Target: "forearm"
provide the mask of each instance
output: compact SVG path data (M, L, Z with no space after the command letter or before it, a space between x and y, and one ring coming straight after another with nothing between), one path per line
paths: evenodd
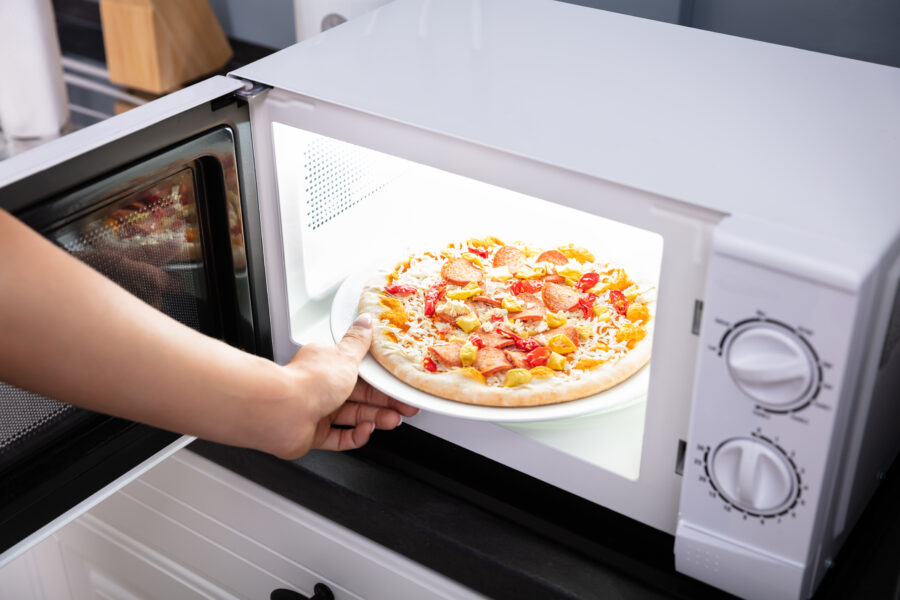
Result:
M256 416L273 412L264 405L282 402L290 389L285 370L269 361L244 353L195 331L162 314L59 249L4 212L0 210L0 336L0 380L87 408L214 440L259 448L266 435L264 422Z

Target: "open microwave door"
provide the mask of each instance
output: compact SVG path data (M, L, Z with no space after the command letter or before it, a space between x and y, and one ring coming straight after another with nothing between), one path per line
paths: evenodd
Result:
M247 106L235 94L243 82L225 77L216 77L39 147L0 163L0 206L67 251L182 323L248 351L269 354L257 342L245 238L246 204L256 205ZM191 441L189 437L86 411L0 382L0 566ZM140 278L150 268L160 277Z

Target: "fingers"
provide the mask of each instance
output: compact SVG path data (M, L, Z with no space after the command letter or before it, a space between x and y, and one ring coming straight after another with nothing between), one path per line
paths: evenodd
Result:
M388 430L398 427L402 422L402 417L398 412L389 408L380 407L354 402L347 402L334 413L332 425L353 426L361 423L370 422L374 423L377 429Z
M376 389L361 379L359 379L349 397L348 400L359 402L379 407L385 407L393 409L406 417L412 417L418 413L419 409L403 403L391 397Z
M359 448L366 444L375 428L375 424L370 422L364 422L351 429L340 429L330 428L324 440L317 447L322 450L343 451L350 450Z
M370 315L363 313L355 320L342 339L338 344L338 348L341 353L350 357L358 364L368 351L372 337L372 319Z

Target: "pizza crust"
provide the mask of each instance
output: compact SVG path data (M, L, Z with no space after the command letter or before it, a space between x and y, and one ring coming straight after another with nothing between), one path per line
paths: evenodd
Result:
M651 354L655 313L655 301L646 303L651 316L645 325L646 335L627 353L613 361L582 372L580 377L566 380L554 378L534 378L529 383L512 387L499 387L489 386L454 371L427 372L421 364L421 357L410 359L399 345L385 336L391 329L379 320L379 316L385 309L380 300L386 278L392 269L381 269L365 284L358 307L359 312L371 314L373 321L373 340L370 351L378 363L400 380L418 389L446 399L476 405L503 407L521 407L554 404L590 396L607 390L630 378L648 363Z

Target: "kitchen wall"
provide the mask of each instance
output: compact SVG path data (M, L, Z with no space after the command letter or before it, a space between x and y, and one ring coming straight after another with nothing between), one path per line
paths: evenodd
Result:
M573 3L755 39L900 67L900 2L894 0L567 0ZM294 0L209 0L229 36L268 47L283 48L295 41ZM305 0L317 2L329 2L336 6L352 4L363 0Z

